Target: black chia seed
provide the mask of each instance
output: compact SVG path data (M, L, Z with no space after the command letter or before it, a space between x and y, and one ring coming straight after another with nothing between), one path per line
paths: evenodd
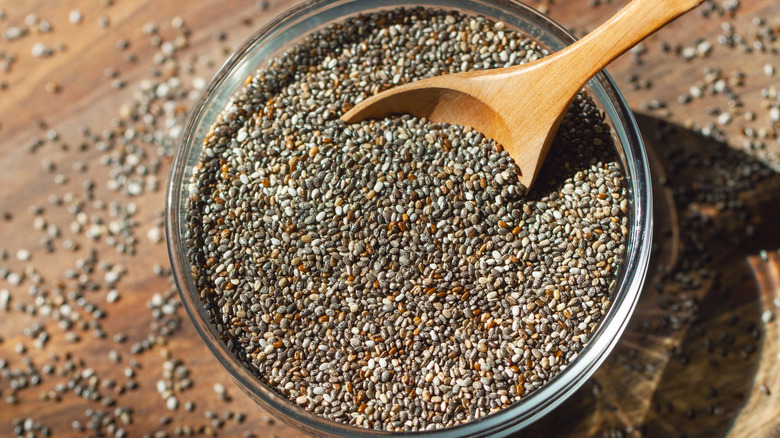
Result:
M590 98L580 94L566 115L535 188L528 193L518 182L516 164L495 143L469 128L434 123L406 116L346 126L339 118L352 104L389 87L431 75L520 64L547 54L535 42L497 22L447 12L416 9L383 12L352 18L311 35L248 79L209 131L188 190L186 243L198 294L231 352L266 384L305 409L335 421L382 430L427 430L468 422L516 403L551 379L576 357L605 313L625 251L629 199L609 128Z

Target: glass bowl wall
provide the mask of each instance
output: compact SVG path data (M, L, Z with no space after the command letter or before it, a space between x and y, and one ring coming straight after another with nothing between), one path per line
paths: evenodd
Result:
M233 94L243 86L245 78L269 60L300 41L312 32L360 13L403 6L408 7L421 6L462 12L504 22L508 28L522 31L552 52L572 43L574 39L564 28L527 6L514 1L500 0L428 0L423 2L407 0L316 0L305 2L281 15L262 28L234 52L211 81L191 111L175 158L167 190L166 207L166 231L170 261L178 289L186 311L207 346L242 389L261 406L286 422L312 435L357 437L399 435L399 433L369 430L330 421L298 407L261 382L230 353L213 326L199 299L191 274L191 267L186 256L186 214L184 206L188 193L189 180L200 153L206 134ZM510 407L467 424L436 431L409 433L415 435L458 437L503 436L527 426L553 409L577 390L595 371L615 345L626 326L635 306L644 281L651 245L652 211L648 162L637 126L630 110L610 77L603 71L595 76L586 87L604 114L612 129L618 155L627 176L630 204L627 250L624 264L619 272L612 303L600 325L578 357L548 383Z

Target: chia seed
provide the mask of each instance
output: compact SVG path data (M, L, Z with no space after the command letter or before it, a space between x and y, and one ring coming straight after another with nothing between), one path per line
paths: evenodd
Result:
M263 382L296 404L330 420L380 430L430 430L465 423L512 405L545 384L577 356L605 314L626 247L629 200L609 127L590 97L580 93L565 116L549 157L532 191L518 183L518 170L512 159L491 140L469 128L404 116L346 126L339 118L353 104L394 85L437 74L521 64L548 54L527 37L483 18L421 9L379 12L349 19L311 35L249 78L211 127L188 188L186 244L198 295L230 351Z

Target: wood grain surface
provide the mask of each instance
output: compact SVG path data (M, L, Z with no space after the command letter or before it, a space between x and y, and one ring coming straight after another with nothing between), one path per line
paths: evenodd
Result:
M295 437L303 434L270 417L242 394L202 343L180 306L171 282L163 231L164 189L178 132L193 99L234 48L270 19L297 2L285 0L61 0L0 1L0 305L0 436L173 436L180 434ZM637 119L648 146L655 187L655 243L647 285L627 332L604 366L568 402L518 436L627 437L767 437L780 435L777 308L780 297L780 180L779 171L780 5L774 0L708 1L608 67ZM558 0L531 3L580 36L612 15L625 1ZM163 390L174 394L179 406L167 405Z

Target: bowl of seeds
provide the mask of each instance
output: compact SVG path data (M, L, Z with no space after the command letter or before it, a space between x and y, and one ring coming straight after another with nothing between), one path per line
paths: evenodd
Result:
M428 76L526 63L574 42L567 30L524 4L500 0L394 1L365 0L307 1L270 22L239 47L215 76L191 112L169 180L166 211L168 246L174 275L184 306L203 340L241 388L262 407L305 432L320 436L359 436L405 434L460 436L503 436L533 423L571 395L602 363L626 326L643 285L651 244L651 196L647 158L632 114L607 73L600 73L589 82L567 111L543 168L531 190L520 185L515 164L496 142L469 128L402 116L347 125L339 118L357 102L393 86ZM534 112L518 102L518 111Z

